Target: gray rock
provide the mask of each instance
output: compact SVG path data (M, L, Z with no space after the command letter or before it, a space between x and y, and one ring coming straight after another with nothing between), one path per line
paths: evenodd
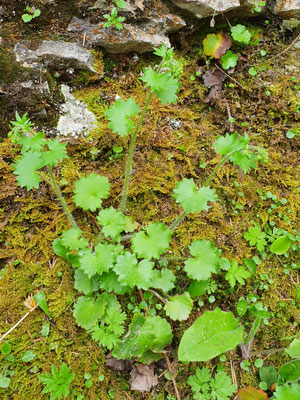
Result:
M273 11L274 13L284 17L284 18L299 17L300 15L300 0L276 0L274 5L273 6Z
M89 130L93 128L96 121L96 118L94 114L88 110L86 105L75 98L70 92L69 86L65 85L61 85L61 91L65 98L65 103L61 107L61 115L58 122L57 129L60 135L65 136L69 136L76 137L85 136L88 134Z
M184 9L194 14L199 18L203 18L215 15L221 12L226 12L233 9L240 7L240 0L170 0L178 7Z
M78 69L88 70L92 72L96 72L93 66L94 58L90 51L81 47L80 45L59 40L53 41L43 41L37 50L31 50L28 42L21 42L17 43L14 49L17 61L28 67L38 68L42 65L47 68L63 69L72 67Z
M86 33L86 43L92 46L100 46L110 53L124 53L133 52L142 53L152 51L154 47L158 47L163 43L170 48L170 42L167 33L173 33L185 26L185 21L181 18L174 15L168 14L160 16L155 15L151 18L147 18L145 22L136 25L132 25L127 23L123 23L123 29L119 31L113 27L107 28L102 28L95 24L92 24L88 21L74 17L67 29L71 32L76 32L82 34Z

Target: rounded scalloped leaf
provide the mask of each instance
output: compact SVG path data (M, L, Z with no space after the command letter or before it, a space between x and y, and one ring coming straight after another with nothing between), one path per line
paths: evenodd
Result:
M185 331L178 348L178 359L181 361L195 362L202 361L207 361L221 354L233 349L243 341L243 327L238 327L238 323L232 312L224 312L217 308L213 311L206 311L202 316L198 318L192 326Z
M215 58L216 59L220 59L226 52L231 46L231 39L226 35L222 32L220 32L216 34L209 34L203 39L204 52L207 56L211 56Z
M181 295L176 295L170 298L168 302L166 303L164 307L166 314L167 315L173 320L180 320L178 321L186 320L189 316L190 313L192 309L193 303L189 294L187 292Z
M190 278L195 279L199 281L203 281L209 279L212 273L217 272L219 261L219 252L212 242L208 240L201 239L192 243L189 247L190 252L195 258L189 258L185 261L185 265L184 269Z
M86 329L89 329L93 327L104 314L107 302L100 296L96 301L94 298L86 296L82 296L78 298L78 299L75 305L73 314L75 318L78 325Z
M76 205L86 210L94 211L102 206L102 200L108 197L110 190L110 184L107 178L99 175L95 173L92 173L86 177L84 177L75 182L75 186L73 199Z

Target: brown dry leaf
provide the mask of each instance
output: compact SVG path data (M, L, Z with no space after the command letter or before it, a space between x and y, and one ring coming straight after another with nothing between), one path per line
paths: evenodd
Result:
M114 357L111 354L106 357L106 366L107 366L114 371L127 372L131 370L132 366L132 362L128 360L119 360Z
M152 387L157 385L158 383L158 376L154 374L154 366L153 364L149 365L139 364L136 366L134 366L131 372L131 390L135 390L143 392L146 391L150 391Z
M135 0L134 2L135 6L139 8L139 9L143 11L145 7L144 3L143 5L143 0Z
M24 302L25 307L29 308L31 310L37 306L37 305L34 299L32 294L29 294Z
M239 400L264 400L268 399L267 393L266 393L260 389L257 389L251 386L248 386L244 389L239 389L237 393Z
M225 80L226 76L222 71L217 68L213 68L204 74L203 77L204 85L208 88L210 88L215 85L221 85L224 80Z

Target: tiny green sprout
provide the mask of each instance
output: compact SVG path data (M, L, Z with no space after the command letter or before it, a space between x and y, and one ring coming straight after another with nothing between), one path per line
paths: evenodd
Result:
M102 16L106 19L107 19L108 22L104 23L103 27L106 28L113 26L118 30L122 30L123 28L122 22L126 19L123 17L118 17L117 14L117 10L115 7L111 10L111 14L106 14Z
M235 122L235 118L233 117L229 117L228 120L230 123L234 123Z
M193 81L195 80L195 75L193 74L190 75L190 80Z
M222 57L221 59L222 61L222 67L226 70L230 68L232 68L236 66L238 60L238 56L230 51L229 49Z
M268 90L265 91L266 96L270 96L271 94L272 93Z
M261 56L263 57L267 54L265 50L262 49L260 52Z
M122 9L124 9L128 6L127 5L126 1L122 0L113 0L114 2L117 6L118 7Z
M104 381L105 377L102 373L100 376L99 374L98 381L100 382Z
M255 68L254 67L250 67L248 71L250 75L254 77L257 76L257 72Z
M26 9L26 10L28 13L22 15L22 20L26 23L30 22L31 20L40 16L41 12L40 10L34 7L27 6Z
M263 360L261 359L256 359L254 365L255 363L255 367L259 368L263 366Z

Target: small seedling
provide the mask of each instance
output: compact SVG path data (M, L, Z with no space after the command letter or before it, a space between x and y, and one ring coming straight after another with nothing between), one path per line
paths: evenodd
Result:
M22 20L26 23L30 22L31 20L40 16L41 12L40 10L34 7L27 6L26 9L27 13L22 15Z
M45 386L42 393L50 393L50 400L60 399L62 396L66 398L70 391L70 383L75 379L75 374L70 372L70 367L68 367L66 363L63 363L59 371L53 364L51 367L52 376L50 373L42 374L38 376L39 379Z
M103 15L104 18L107 19L108 22L104 23L103 27L106 28L113 26L118 30L122 30L123 28L122 22L126 19L124 17L120 17L116 16L118 15L117 9L114 7L111 11L111 12L112 13Z

